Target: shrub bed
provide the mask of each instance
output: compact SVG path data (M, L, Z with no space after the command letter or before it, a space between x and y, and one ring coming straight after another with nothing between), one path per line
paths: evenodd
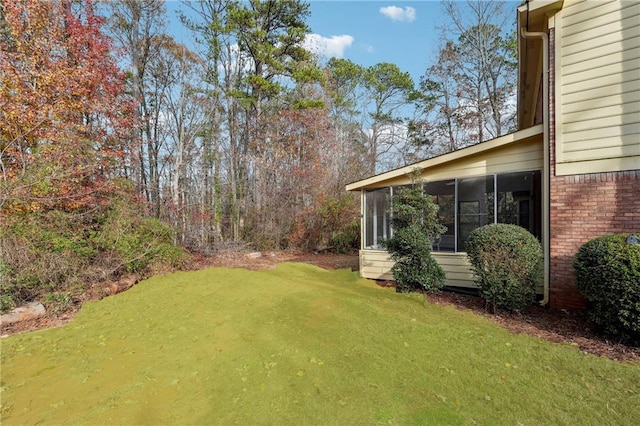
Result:
M116 278L123 274L142 274L155 269L173 269L181 267L187 259L188 254L174 243L174 229L154 218L144 217L140 208L128 199L114 200L107 206L100 206L91 212L72 212L57 210L26 212L12 215L10 219L4 220L0 229L0 250L3 254L0 263L0 312L5 312L24 303L37 299L63 306L69 305L73 293L79 293L89 285L93 283Z
M628 234L618 234L602 236L589 241L580 247L574 259L574 267L576 275L578 289L589 301L589 316L600 332L614 339L640 347L640 243L632 243L639 238Z

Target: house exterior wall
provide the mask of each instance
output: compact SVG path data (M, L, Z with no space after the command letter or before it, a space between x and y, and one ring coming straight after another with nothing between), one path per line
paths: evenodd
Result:
M450 286L468 288L476 288L473 279L473 274L466 253L439 253L433 252L432 255L445 272L446 285ZM394 263L389 257L389 253L383 250L360 250L360 275L365 278L379 280L393 280L391 269Z
M635 171L609 172L564 176L551 176L551 221L550 268L551 272L550 301L551 307L573 310L585 308L586 304L576 287L573 259L580 246L588 241L601 235L619 233L640 233L640 169Z
M495 173L535 170L542 170L542 134L537 134L533 137L479 154L468 156L431 167L423 168L420 178L426 182L485 175ZM366 188L372 188L411 184L411 177L405 173L393 178L382 181ZM410 168L407 172L411 172Z
M556 175L566 175L633 170L640 169L640 61L640 2L633 0L588 1L566 0L560 12L555 17L556 44L555 51L555 76L556 118L556 142L555 147Z
M559 25L549 30L550 50L550 74L560 81L551 80L550 111L550 149L553 154L550 159L550 302L552 308L575 310L586 308L586 301L577 290L573 262L574 257L581 245L592 239L605 234L640 232L640 155L623 155L640 149L640 137L638 123L628 114L622 113L628 100L638 99L638 95L625 92L633 81L624 79L624 72L610 79L611 85L599 86L603 80L597 72L581 71L586 81L582 82L583 94L563 92L567 83L563 78L567 71L556 72L557 67L566 65L556 55L566 55L569 42L558 40L559 34L567 35L567 26L576 26L591 18L599 25L605 26L613 19L610 15L620 8L628 10L624 2L603 3L594 2L589 4L571 3L562 16L562 32ZM586 118L578 120L575 112L567 113L567 105L574 109L582 108ZM599 105L620 102L608 110L596 111ZM585 139L581 149L569 154L572 145L579 147L579 138ZM619 115L607 121L597 115L615 114ZM593 28L594 23L590 23L583 28ZM597 43L593 43L593 48L600 51ZM626 108L638 108L627 104ZM618 60L623 58L614 53ZM604 149L597 149L599 143Z
M536 132L534 136L474 155L466 156L459 159L423 169L422 176L425 182L467 177L474 176L483 176L495 173L515 172L531 170L541 170L543 162L542 141L542 132ZM475 288L472 271L466 253L454 253L432 252L433 256L445 272L447 286L470 288ZM391 269L394 263L387 252L383 250L361 249L360 254L360 275L365 278L380 280L393 280ZM407 184L411 183L409 175L405 174L376 183L368 188L390 186ZM361 227L364 231L364 222Z
M527 128L535 121L532 97L525 99L519 107L532 109L522 117L521 130L509 140L491 141L436 159L426 160L411 166L423 169L422 177L428 181L484 175L492 173L538 169L548 172L548 216L542 220L549 225L549 264L550 306L563 309L583 309L587 303L577 290L573 266L573 258L581 245L598 236L616 233L640 233L640 24L640 0L610 0L606 1L560 0L531 2L520 7L521 23L532 21L531 31L549 31L549 163L543 165L542 126L533 134L526 134L536 126ZM521 70L521 91L538 93L538 79L542 78L541 47L531 38L528 44L521 45L520 56L529 55ZM433 253L436 259L447 272L447 285L473 287L473 279L465 253ZM390 270L393 264L384 250L361 250L361 276L374 279L393 279ZM347 190L358 190L409 183L408 167L348 185Z

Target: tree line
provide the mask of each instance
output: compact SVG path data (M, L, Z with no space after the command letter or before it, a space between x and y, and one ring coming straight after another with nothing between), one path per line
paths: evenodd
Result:
M170 225L175 243L193 250L208 251L227 242L246 242L259 249L295 247L312 248L357 245L360 201L344 191L344 184L384 170L464 147L514 130L515 96L515 15L500 2L442 2L447 23L436 52L416 51L418 55L433 56L418 84L395 64L381 62L367 68L342 57L327 59L305 47L311 6L302 0L207 0L181 3L180 22L196 43L184 45L169 34L167 8L163 0L129 0L94 2L89 0L11 1L0 1L0 209L5 243L18 222L54 211L86 224L77 238L87 238L103 212L117 201L137 208L138 214Z

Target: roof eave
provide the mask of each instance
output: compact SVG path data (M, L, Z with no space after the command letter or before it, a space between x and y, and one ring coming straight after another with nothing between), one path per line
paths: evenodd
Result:
M515 132L487 141L465 148L425 160L411 164L357 181L347 184L345 187L347 191L358 191L385 181L409 174L416 169L423 170L452 161L475 155L521 141L543 133L543 125L539 124L534 126Z

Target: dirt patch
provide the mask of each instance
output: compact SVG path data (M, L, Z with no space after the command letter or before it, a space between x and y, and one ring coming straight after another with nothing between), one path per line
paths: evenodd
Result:
M453 306L457 309L470 311L487 318L514 333L522 333L538 337L552 342L576 345L582 351L620 361L640 362L640 349L608 341L595 333L584 312L572 312L553 310L548 308L536 306L517 312L502 312L497 315L490 314L486 311L484 302L479 297L449 292L444 292L438 295L428 296L430 303ZM256 270L273 268L279 263L288 261L310 263L326 269L340 269L347 268L358 270L359 264L358 255L336 255L320 253L316 254L297 251L250 252L236 250L224 250L209 256L194 255L190 269L196 270L208 267L235 267ZM51 327L58 327L71 321L84 302L104 298L107 294L97 286L92 286L88 291L75 297L73 307L68 311L55 314L50 313L40 319L3 326L0 333L3 337L16 333ZM388 282L379 282L385 287L393 284ZM111 287L118 287L119 283L109 283Z
M229 250L219 252L214 255L209 257L199 256L195 256L193 261L194 269L201 269L212 266L221 267L240 267L252 270L270 269L282 262L300 262L312 264L327 269L338 269L349 268L355 271L359 269L358 254L340 255L321 253L311 253L291 250L281 251L257 252L241 252Z

